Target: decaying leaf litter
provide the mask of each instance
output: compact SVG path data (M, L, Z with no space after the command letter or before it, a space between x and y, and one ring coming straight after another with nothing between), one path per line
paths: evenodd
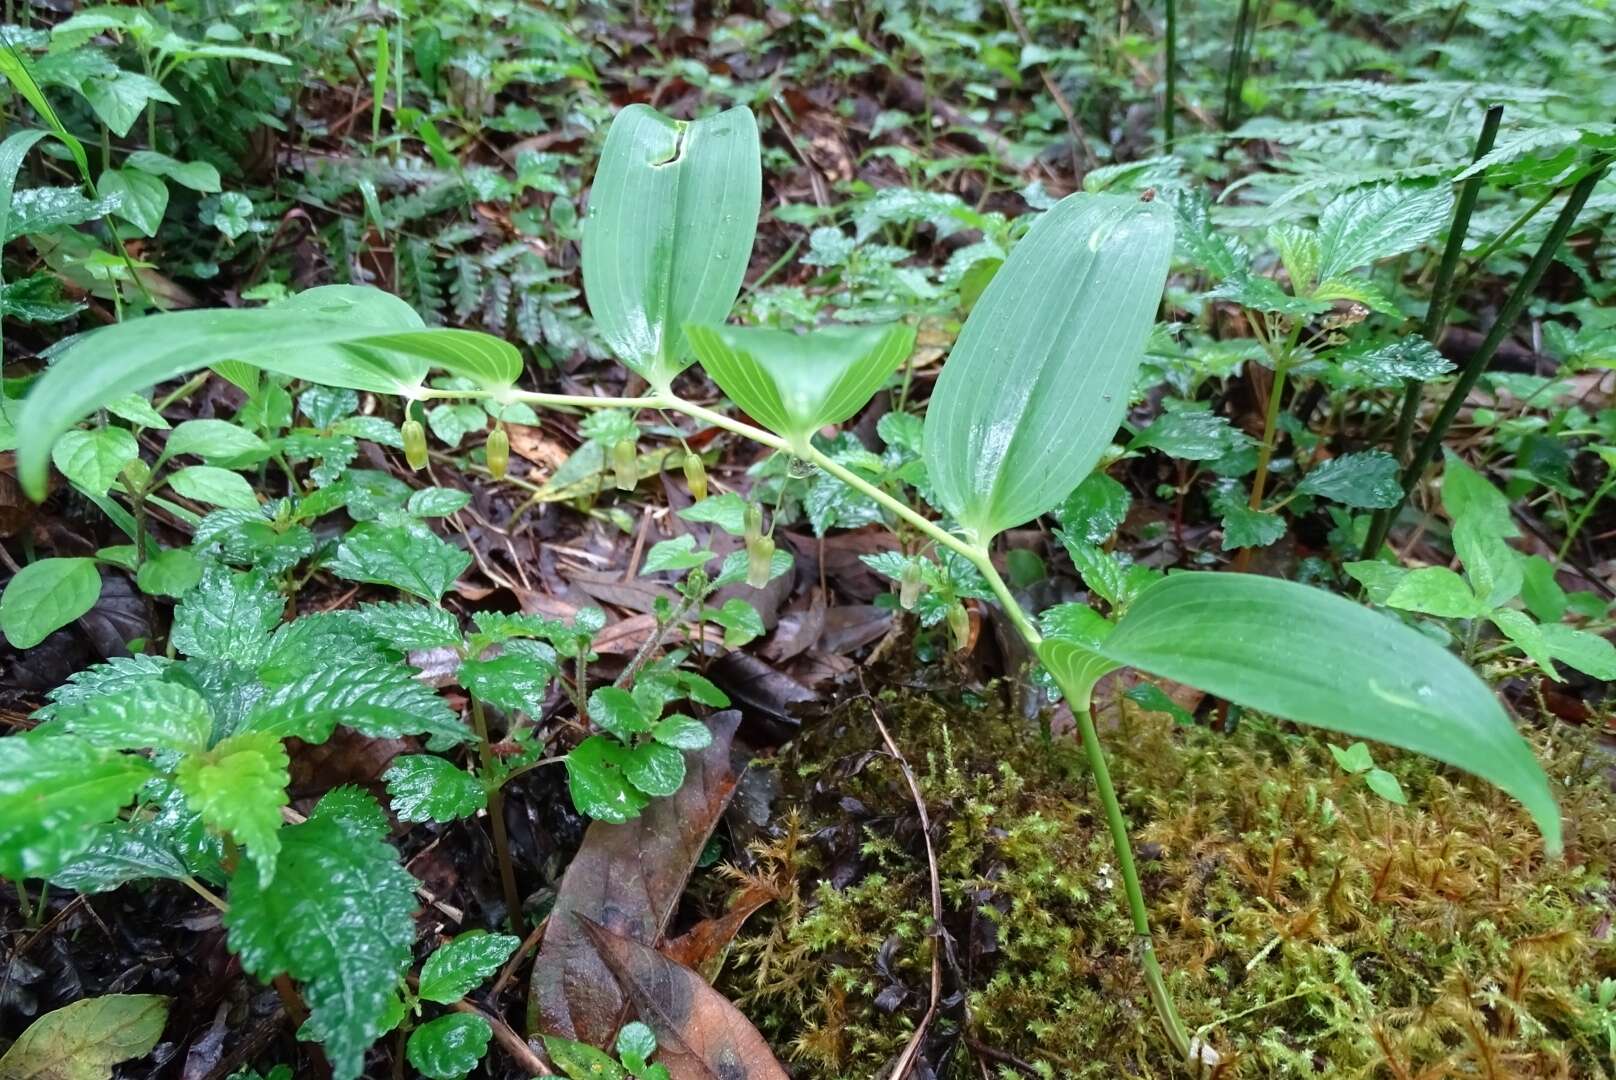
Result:
M1478 165L1488 177L1457 304L1501 332L1484 336L1426 313L1438 240L1464 238L1443 183L1488 150L1455 129L1410 145L1438 103L1478 118L1486 95L1458 96L1412 47L1364 139L1397 167L1335 177L1307 128L1354 115L1372 83L1327 84L1321 114L1256 116L1225 145L1211 130L1214 65L1167 66L1194 91L1155 113L1153 67L1122 47L1156 12L1126 12L1114 33L1054 5L952 14L940 38L896 11L827 36L837 16L418 12L343 49L298 37L301 142L268 136L283 175L255 174L247 146L220 175L156 152L195 119L117 111L36 55L6 78L70 151L50 95L147 147L102 187L143 199L28 219L31 252L69 241L32 286L59 305L8 312L31 347L53 341L52 320L111 321L195 284L245 350L272 326L327 353L145 369L111 420L74 428L82 403L57 392L25 400L22 486L49 460L57 493L41 510L11 492L8 537L18 541L1 620L20 733L44 722L15 760L110 784L107 813L129 802L150 748L175 787L67 850L29 840L24 815L3 999L21 1075L1604 1075L1616 1046L1609 940L1609 789L1596 736L1609 719L1598 125L1552 127L1534 93L1516 94L1522 129ZM998 295L1034 298L1061 257L1063 219L1170 221L1178 234L1165 319L1135 385L1126 348L1077 352L1073 400L1099 397L1082 436L961 356L990 353L1026 328ZM692 330L690 358L601 299L609 288L721 322L730 307L656 283L656 250L612 238L601 136L671 140L652 165L708 162L761 124L762 188L714 191L711 249L765 211L751 258L728 258L746 322L902 321L889 331ZM166 40L133 14L50 25L29 47L152 61L189 91L234 64L275 72L283 56ZM1290 18L1234 16L1224 128L1281 87ZM1392 556L1354 550L1406 495L1404 416L1449 453ZM164 231L169 181L201 194L224 274L185 261ZM931 58L951 30L995 43L975 61L950 62L939 82L883 74L856 39ZM1323 640L1386 636L1322 690L1265 602ZM1287 587L1161 569L1236 568L1362 595L1411 627L1343 601L1312 611ZM1168 618L1177 593L1272 669L1264 681L1227 667L1227 641L1192 639ZM1480 13L1442 64L1538 54ZM474 73L444 40L484 40L557 79ZM1085 310L1150 321L1155 294L1107 275ZM257 303L335 280L386 287L380 295L304 292L297 328ZM927 532L854 480L948 512L953 540ZM1475 744L1354 715L1362 703L1471 730ZM1076 322L1000 356L1058 367ZM447 320L519 341L527 354L422 331ZM972 444L963 413L1026 430L1018 445ZM125 234L100 264L74 227L101 216ZM117 1027L97 1048L64 1041L68 1012ZM1323 38L1388 50L1377 14ZM389 399L431 366L451 373L401 413ZM1491 786L1363 741L1385 739L1482 774ZM67 677L127 650L155 658L97 668L140 686ZM475 390L521 379L552 394L479 400ZM853 387L803 373L862 358ZM173 849L175 815L198 814L194 850ZM1230 696L1104 672L1120 663ZM603 393L651 406L576 413ZM1418 387L1459 365L1466 393ZM317 929L333 912L359 935L343 944ZM69 830L86 804L39 802ZM1529 345L1507 339L1535 296ZM1002 106L962 107L1001 82Z

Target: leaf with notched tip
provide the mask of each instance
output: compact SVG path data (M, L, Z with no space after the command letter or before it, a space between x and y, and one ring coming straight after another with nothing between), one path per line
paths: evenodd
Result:
M788 1077L759 1033L735 1007L694 972L670 960L652 948L575 913L584 934L641 1019L656 1033L659 1059L672 1080L784 1080Z

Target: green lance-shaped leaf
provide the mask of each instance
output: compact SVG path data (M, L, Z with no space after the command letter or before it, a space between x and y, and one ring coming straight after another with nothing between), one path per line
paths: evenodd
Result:
M1144 592L1094 651L1111 661L1200 688L1240 704L1281 717L1418 752L1488 780L1520 801L1535 819L1551 852L1562 846L1558 807L1541 766L1489 688L1459 659L1421 633L1349 600L1298 584L1253 575L1184 573L1170 576Z
M744 106L693 122L676 121L644 105L631 105L618 114L611 126L592 187L583 232L582 272L590 309L603 337L620 360L660 389L690 362L683 327L688 323L722 323L737 298L752 247L761 203L761 169L758 131L752 114Z
M685 332L702 366L728 396L756 420L804 452L815 430L846 420L864 407L913 349L916 331L903 324L876 326L834 326L799 334L781 330L713 325L688 325Z
M1162 292L1172 250L1173 222L1166 207L1119 197L1078 193L1067 197L1040 218L1014 249L972 312L937 383L925 420L924 455L941 505L980 543L1057 505L1085 477L1117 431Z
M82 417L133 392L225 361L239 361L306 381L380 393L408 393L423 381L431 358L457 372L471 372L484 383L509 373L511 357L496 345L468 345L466 331L425 330L419 316L406 302L375 289L347 286L314 288L270 307L235 310L199 310L151 316L109 326L71 341L32 389L25 402L17 428L19 475L27 492L36 499L43 495L47 463L55 440Z

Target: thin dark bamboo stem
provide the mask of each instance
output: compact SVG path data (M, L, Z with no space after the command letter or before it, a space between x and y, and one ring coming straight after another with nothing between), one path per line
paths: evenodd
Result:
M1245 78L1247 40L1250 32L1251 12L1251 0L1241 0L1238 12L1230 53L1222 116L1222 126L1226 130L1232 127L1237 116L1239 99Z
M1165 86L1162 118L1165 150L1171 153L1175 140L1176 89L1177 73L1177 0L1165 0Z
M1373 529L1366 540L1365 552L1376 552L1385 538L1384 534L1435 456L1447 431L1499 347L1511 332L1556 253L1568 234L1596 185L1616 158L1602 156L1593 162L1589 169L1573 188L1545 238L1510 294L1485 338L1464 368L1401 477L1401 497L1397 505L1386 510L1386 526L1378 534Z
M1484 180L1483 172L1478 171L1462 184L1455 206L1454 216L1433 286L1433 291L1422 327L1422 336L1433 345L1437 344L1445 329L1453 298L1455 276L1475 204ZM1394 455L1401 464L1407 455L1421 397L1422 383L1411 378L1406 383L1394 441ZM1504 107L1496 104L1488 108L1471 160L1476 162L1492 149Z

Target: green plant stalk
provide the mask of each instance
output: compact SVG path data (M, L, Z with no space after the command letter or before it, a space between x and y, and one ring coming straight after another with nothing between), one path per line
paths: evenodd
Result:
M1512 330L1552 260L1597 184L1616 157L1606 155L1597 159L1571 192L1545 238L1503 305L1484 340L1469 360L1402 474L1400 497L1396 505L1385 509L1385 525L1378 530L1372 528L1363 550L1377 552L1397 514L1435 456L1447 431L1498 348Z
M1248 505L1251 510L1260 510L1265 491L1275 443L1282 398L1290 366L1283 360L1276 360L1264 420L1264 428Z
M1568 526L1567 532L1556 555L1556 564L1562 564L1576 538L1597 505L1616 485L1616 467L1611 467L1605 479L1586 502L1577 515Z
M1468 231L1469 224L1485 175L1479 172L1466 180L1460 190L1446 244L1439 263L1427 312L1422 327L1422 336L1434 346L1442 336L1453 301L1455 273ZM1406 383L1394 439L1393 455L1400 464L1407 455L1422 394L1422 382L1410 378ZM1482 128L1473 152L1472 161L1479 160L1492 149L1503 111L1503 105L1494 105L1486 111Z
M500 785L489 785L487 792L487 808L490 819L492 840L512 932L519 937L525 937L526 933L520 898L515 879L503 809L503 793ZM472 698L473 722L478 739L482 776L491 776L495 761L484 708L480 700Z
M1164 136L1164 147L1168 154L1172 152L1175 138L1176 85L1177 71L1177 0L1165 0L1165 76L1164 99L1162 119Z
M649 400L642 398L594 398L515 391L504 391L504 399L544 405L563 398L563 404L602 407L663 408L684 414L782 452L795 453L870 498L937 543L964 556L980 571L1018 633L1035 652L1043 639L995 567L986 546L953 535L884 490L855 474L810 445L804 453L794 449L782 437L668 393ZM1132 844L1101 745L1087 706L1088 692L1062 686L1082 727L1085 749L1106 816L1129 905L1143 973L1156 1012L1181 1059L1189 1062L1192 1048L1155 955L1144 896L1132 850ZM490 392L439 391L434 396L495 396Z
M1237 115L1240 95L1245 81L1246 55L1250 33L1251 11L1251 0L1241 0L1231 45L1222 116L1222 126L1226 130L1232 126Z

